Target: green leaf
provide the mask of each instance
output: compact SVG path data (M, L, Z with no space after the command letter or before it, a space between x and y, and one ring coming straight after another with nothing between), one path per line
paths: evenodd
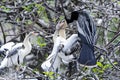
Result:
M37 41L38 45L42 48L42 47L46 46L46 42L45 41L42 37L38 37Z
M97 68L93 68L92 71L94 72L98 72Z
M28 19L27 24L32 24L32 22L33 21L29 20Z
M50 71L51 72L46 71L48 72L42 72L51 79L54 79L54 74L53 76L54 72Z
M25 6L22 6L22 8L26 11L31 12L34 7L34 5L35 3Z
M112 63L115 65L119 63L117 62Z
M105 72L103 70L99 70L99 73L103 74Z
M107 64L101 69L105 70L109 68L110 68L110 64Z
M120 1L118 1L118 4L120 4Z
M1 9L6 12L10 11L10 9L4 6L0 6Z
M64 16L60 16L59 19L60 17L60 21L64 19Z
M19 22L20 20L20 18L17 18L16 21Z
M101 62L97 62L97 65L102 68L103 68L103 64Z

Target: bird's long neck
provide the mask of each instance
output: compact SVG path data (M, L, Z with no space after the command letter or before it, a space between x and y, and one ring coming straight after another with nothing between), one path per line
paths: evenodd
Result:
M64 28L62 29L60 29L58 33L59 35L60 36L64 38L65 40L66 38L66 32Z
M66 36L65 29L59 29L61 30L56 30L53 36L53 41L55 42L57 37L63 37L61 38L66 39Z
M24 51L27 51L24 53L28 53L28 54L24 54L25 56L29 54L31 50L32 48L32 46L29 40L30 35L27 35L24 40L23 43L24 47Z
M65 29L66 25L64 23L64 26L59 29L56 29L56 30L53 36L53 40L55 43L56 38L59 37L63 37L61 38L66 39L66 30Z

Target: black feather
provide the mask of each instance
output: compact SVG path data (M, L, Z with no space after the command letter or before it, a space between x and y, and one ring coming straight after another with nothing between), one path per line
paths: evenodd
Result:
M94 53L95 36L96 32L96 27L93 20L91 16L89 16L89 14L85 11L75 11L71 13L71 18L69 19L66 18L67 23L70 23L74 21L75 19L77 22L78 33L78 37L80 37L81 41L81 46L80 55L78 61L79 63L84 65L91 66L96 64L96 61Z
M78 19L79 13L78 11L75 11L71 13L71 18L69 20L65 15L65 18L68 24L69 23L73 22L73 21Z
M81 39L81 43L82 41L81 45L82 45L80 52L80 55L78 61L79 63L84 65L91 66L96 64L96 61L94 53L94 47L95 41L96 27L94 24L94 22L92 18L91 18L87 12L83 11L81 11L78 18L78 29L78 35ZM81 31L79 31L80 30L84 31L83 32L82 34Z

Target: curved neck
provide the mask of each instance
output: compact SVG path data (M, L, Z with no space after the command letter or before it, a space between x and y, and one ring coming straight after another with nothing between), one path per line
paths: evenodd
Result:
M58 32L59 36L60 36L66 39L66 35L64 27L62 30L61 28Z
M65 28L63 28L59 30L56 30L53 36L53 40L55 43L56 38L59 36L65 39L66 39L66 33Z
M23 44L25 48L24 49L25 53L28 53L23 55L25 55L25 56L31 52L32 46L29 40L30 36L31 35L27 35L24 40L23 43Z

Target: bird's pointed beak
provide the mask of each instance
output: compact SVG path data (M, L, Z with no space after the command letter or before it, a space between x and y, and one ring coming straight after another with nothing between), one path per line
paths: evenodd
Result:
M36 31L32 33L34 34L32 35L39 36L39 32Z
M33 35L38 36L43 36L45 34L42 32L38 31L34 31Z

